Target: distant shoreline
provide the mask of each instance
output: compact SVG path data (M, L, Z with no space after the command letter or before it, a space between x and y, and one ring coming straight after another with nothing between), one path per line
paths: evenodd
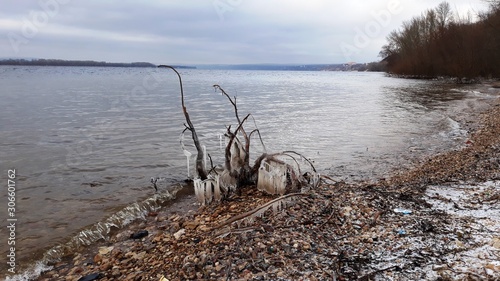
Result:
M26 59L5 59L0 61L0 65L17 66L64 66L97 67L145 67L156 68L157 65L147 62L118 63L99 61L85 60L87 61L77 60L70 60L48 59L34 59L30 60ZM197 69L193 66L187 66L177 65L173 67L181 69Z
M375 62L369 63L348 63L326 64L274 64L270 63L254 64L217 64L181 65L171 65L178 69L199 69L222 70L256 70L279 71L355 71L362 72L366 71L375 72L382 72L385 70L382 63ZM147 67L154 68L158 66L148 62L114 63L102 61L84 60L38 59L21 59L10 58L6 59L0 59L0 65L19 66L68 66L91 67Z

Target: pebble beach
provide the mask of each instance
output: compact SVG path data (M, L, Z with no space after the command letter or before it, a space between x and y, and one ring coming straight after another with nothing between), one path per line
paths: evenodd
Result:
M111 280L399 280L500 280L500 99L496 98L479 111L458 120L468 132L468 139L461 147L421 160L411 168L393 172L392 176L374 181L350 183L324 177L320 187L298 194L291 194L282 199L261 192L250 186L218 203L202 206L188 200L186 208L171 209L148 214L146 220L134 223L114 234L110 240L82 250L52 265L51 269L42 273L36 280L66 280L70 281ZM261 208L275 205L277 199L280 207Z

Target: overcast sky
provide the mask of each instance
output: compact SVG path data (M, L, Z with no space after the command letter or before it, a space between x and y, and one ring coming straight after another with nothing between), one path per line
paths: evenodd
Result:
M114 62L130 62L143 61L159 64L229 64L252 63L297 63L310 64L319 63L368 62L379 60L378 55L388 33L400 27L402 22L438 5L442 0L348 0L160 0L142 1L120 0L21 0L0 0L0 57L92 60ZM473 15L488 8L482 0L454 0L449 2L454 10L463 14L469 9Z

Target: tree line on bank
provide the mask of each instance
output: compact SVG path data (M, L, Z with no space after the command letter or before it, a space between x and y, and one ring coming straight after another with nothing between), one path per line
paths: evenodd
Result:
M473 21L471 14L461 17L453 13L449 3L443 2L434 9L428 10L421 15L403 23L403 27L390 33L387 38L387 44L383 46L380 55L387 66L387 71L397 75L426 78L442 76L447 76L470 79L480 77L500 77L500 0L487 1L490 5L489 10L478 15L479 20Z
M119 63L116 63L100 61L84 60L86 61L78 60L72 60L50 59L34 59L30 60L26 59L5 59L0 61L0 65L21 65L44 66L88 66L111 67L156 67L156 65L146 62Z

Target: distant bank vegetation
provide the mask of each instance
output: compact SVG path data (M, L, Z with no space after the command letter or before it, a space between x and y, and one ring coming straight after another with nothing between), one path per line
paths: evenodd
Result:
M200 69L240 70L261 70L296 71L385 71L385 64L380 62L373 62L369 63L355 63L333 64L307 64L303 65L287 64L258 64L210 65L201 65ZM0 59L0 65L17 65L40 66L79 66L90 67L94 66L99 67L157 67L154 64L146 62L120 63L111 63L107 62L86 60L87 61L75 60L47 59ZM197 66L186 66L174 65L175 68L180 69L197 69Z
M394 74L407 76L428 78L442 76L447 76L470 79L480 77L490 78L495 77L500 77L500 0L488 1L490 5L489 10L478 15L478 20L474 20L470 13L466 16L459 16L453 13L449 3L443 2L436 8L425 12L421 15L404 22L401 29L393 31L387 38L387 44L383 46L380 55L387 66L387 71Z
M146 62L120 63L112 63L108 62L98 61L84 60L86 61L78 60L72 60L50 59L34 59L30 60L26 59L5 59L0 61L0 65L22 65L45 66L88 66L111 67L156 67L156 65Z
M78 60L72 60L50 59L4 59L0 61L0 65L12 65L35 66L77 66L100 67L158 67L152 63L146 62L119 63L99 61L85 60L86 61ZM194 68L196 67L182 66L174 66L177 68Z

